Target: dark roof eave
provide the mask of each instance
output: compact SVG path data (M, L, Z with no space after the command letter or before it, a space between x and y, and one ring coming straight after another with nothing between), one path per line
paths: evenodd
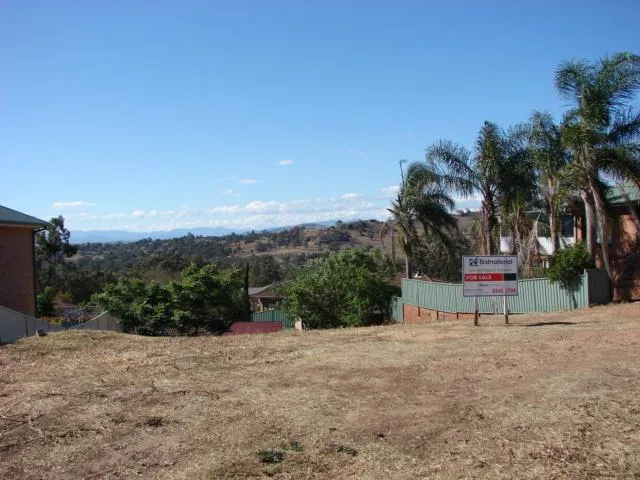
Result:
M23 226L37 228L46 227L49 223L38 218L31 216L10 208L0 205L0 224L10 226Z
M30 227L36 230L41 230L45 228L49 224L46 222L39 223L33 222L19 222L0 220L0 226L17 227Z

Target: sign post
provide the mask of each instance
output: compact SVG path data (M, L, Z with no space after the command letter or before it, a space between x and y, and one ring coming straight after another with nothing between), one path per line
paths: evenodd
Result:
M504 312L505 324L508 324L509 322L509 318L508 313L509 315L508 308L508 298L505 294L505 296L503 296L503 310Z
M516 256L462 256L463 292L463 297L474 297L474 325L478 325L478 318L479 314L477 297L494 296L503 296L503 310L506 322L508 325L508 303L507 296L518 296L518 265Z

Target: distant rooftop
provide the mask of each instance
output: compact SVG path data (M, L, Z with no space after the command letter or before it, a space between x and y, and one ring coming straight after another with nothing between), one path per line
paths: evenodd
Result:
M260 287L249 287L248 292L249 297L269 298L280 298L280 296L274 291L274 287L276 287L278 283L273 283L266 286Z
M37 218L0 205L0 224L6 224L27 226L40 227L45 227L47 224L47 222Z

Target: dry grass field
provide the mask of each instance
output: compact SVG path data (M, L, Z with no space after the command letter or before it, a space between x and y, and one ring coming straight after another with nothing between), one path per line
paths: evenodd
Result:
M533 479L640 478L640 304L627 304L552 315L512 316L510 326L503 325L500 318L484 318L476 329L468 322L443 322L425 325L215 338L145 338L112 333L70 332L29 339L0 348L0 479L255 479L449 479L474 478Z

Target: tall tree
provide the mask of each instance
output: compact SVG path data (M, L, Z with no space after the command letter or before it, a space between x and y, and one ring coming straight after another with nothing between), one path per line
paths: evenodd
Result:
M550 233L551 249L547 254L553 254L558 247L558 237L561 202L567 193L566 187L562 181L562 172L569 162L570 156L563 142L560 127L554 123L553 118L550 113L534 111L529 121L530 128L529 141L533 163L539 183L538 190L541 199L546 211Z
M405 257L405 276L410 279L412 258L416 249L422 242L420 227L423 234L428 233L434 241L439 242L447 247L451 245L451 235L457 231L457 223L451 212L454 206L454 202L441 185L437 174L425 163L415 162L408 167L406 172L402 171L402 181L397 198L392 203L392 207L388 209L398 242L402 249Z
M587 247L591 256L595 259L596 225L602 241L602 261L610 277L611 273L607 243L607 217L605 205L605 190L601 181L603 175L616 180L627 179L640 187L640 113L632 109L630 104L640 88L640 56L629 53L618 53L601 59L594 63L583 61L567 61L559 66L555 75L555 84L559 93L572 107L565 114L563 125L563 139L573 156L574 177L580 180L580 193L585 206Z
M77 253L77 247L70 244L70 234L69 230L65 228L63 215L51 219L44 230L36 234L35 247L35 252L37 275L37 283L39 292L44 291L45 287L52 286L66 258L69 258Z
M506 187L519 178L526 178L523 174L516 175L513 166L518 165L524 154L514 134L506 133L494 123L486 121L478 134L474 153L460 145L448 140L442 140L428 147L426 151L427 162L433 170L437 172L442 183L446 188L451 189L468 198L479 194L481 201L481 228L483 240L483 249L481 253L489 255L497 252L493 232L497 222L497 212L499 200L508 198L516 189L514 184L508 191Z

